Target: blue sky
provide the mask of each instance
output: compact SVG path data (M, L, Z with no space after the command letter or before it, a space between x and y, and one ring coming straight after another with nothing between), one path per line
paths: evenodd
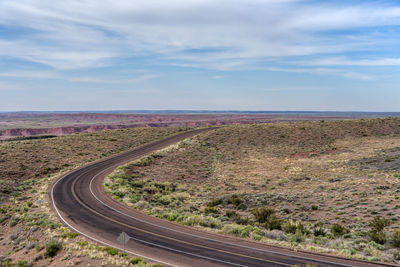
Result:
M0 0L0 111L33 110L96 110L149 109L274 110L389 111L400 111L400 1L337 0L325 1L277 0L211 0L81 1L22 0L18 1Z

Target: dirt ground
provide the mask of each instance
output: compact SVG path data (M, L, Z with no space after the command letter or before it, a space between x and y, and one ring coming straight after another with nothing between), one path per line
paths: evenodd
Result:
M371 120L277 124L266 124L230 126L202 134L119 170L115 175L108 180L107 189L117 198L122 198L130 205L166 219L264 241L281 241L293 246L333 249L336 253L375 260L396 261L400 252L390 241L391 236L400 228L400 174L399 170L400 132L400 119L379 119ZM278 220L282 220L282 226L272 232L255 221L254 209L263 207L273 209ZM383 247L375 244L368 235L375 217L388 219L390 223L385 228L385 243ZM292 234L284 229L291 222L304 223L314 235L296 236L297 232ZM344 239L332 236L330 228L337 223L349 232Z

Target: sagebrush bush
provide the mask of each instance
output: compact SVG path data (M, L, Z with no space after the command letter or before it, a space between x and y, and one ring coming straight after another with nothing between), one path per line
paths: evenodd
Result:
M395 231L393 234L392 234L390 238L390 242L392 245L393 246L397 248L400 248L400 230Z
M336 237L342 236L347 233L349 232L349 230L343 226L337 223L336 223L332 225L330 230L332 234Z
M380 217L381 216L376 216L370 223L369 221L369 225L372 231L374 231L378 232L383 231L385 227L389 226L391 223L389 219Z
M219 205L223 203L223 201L220 197L219 199L216 199L209 202L207 204L208 207L214 207Z
M137 257L135 258L130 260L130 263L134 265L143 264L147 263L146 262L145 260L139 257Z
M240 197L236 195L232 195L230 199L228 201L229 204L232 204L236 206L237 208L241 203L242 205L243 201Z
M62 248L62 244L56 240L52 240L46 243L45 248L46 248L46 252L45 255L51 257L53 257L57 255L58 251Z
M385 232L381 231L371 230L367 232L367 236L368 236L370 240L382 245L386 243L386 236Z
M293 221L289 220L290 221L285 221L287 222L283 224L282 228L285 233L295 234L297 230L297 223Z
M256 220L260 223L266 223L271 215L273 215L276 213L275 209L271 208L263 207L259 208L254 208L251 212L254 216Z
M273 214L269 216L267 220L264 224L265 228L269 229L270 230L276 230L274 229L281 230L282 228L282 220L281 220L274 214Z
M204 213L207 215L210 214L219 214L219 210L217 208L211 207L207 207L204 209Z
M117 249L116 249L112 247L104 247L103 250L104 251L108 253L109 255L114 256L118 254L118 253Z
M323 224L319 222L320 223L316 223L313 228L313 232L314 236L325 236L326 234L326 230L323 226Z
M14 217L12 217L9 223L10 227L13 227L18 224L19 220L18 218Z
M382 245L386 243L386 233L384 232L384 228L390 225L390 223L391 223L389 219L380 217L381 216L376 216L369 224L371 230L367 232L367 236L368 236L370 240Z

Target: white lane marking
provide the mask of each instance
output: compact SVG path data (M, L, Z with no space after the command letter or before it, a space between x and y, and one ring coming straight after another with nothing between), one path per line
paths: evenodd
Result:
M120 250L123 250L123 248L119 247L97 239L87 234L86 234L79 230L74 227L65 220L58 209L55 203L54 198L54 188L58 182L66 177L66 175L65 175L55 182L52 187L51 192L51 197L53 206L55 209L60 219L72 229L82 235L88 238L104 245L116 248ZM176 265L166 262L162 261L146 256L140 254L132 251L126 250L124 250L131 254L144 258L148 260L157 262L171 266L178 267L180 266Z
M111 168L116 168L114 167L118 166L122 164L115 164L111 166L92 177L90 182L89 187L91 193L96 199L98 201L105 206L125 216L141 222L147 224L160 228L171 231L190 236L199 238L224 244L231 245L242 248L264 252L270 253L283 256L289 256L283 253L262 249L257 248L233 243L214 239L205 237L185 232L167 227L152 223L135 217L120 211L120 210L114 208L105 203L98 197L94 193L92 189L92 183L98 176ZM314 261L336 265L337 263L328 261L320 260L314 260ZM303 258L295 255L288 255L292 257L297 258L304 260L307 260L307 258ZM351 267L355 267L357 266L351 265L342 264L342 266ZM284 264L286 263L281 263Z
M168 250L184 254L201 258L209 260L240 267L248 267L247 265L243 265L230 262L205 256L192 253L171 248L161 245L143 240L131 236L131 239L150 245L162 248ZM51 194L53 205L58 215L64 223L65 223L71 228L77 232L99 243L109 246L114 247L120 250L123 250L122 248L108 243L97 239L88 235L77 229L70 224L63 218L55 204L54 197L54 187L60 180L64 179L67 175L65 175L54 183L52 187ZM127 252L149 260L162 263L170 266L179 267L176 265L149 257L127 250L125 250ZM84 174L88 172L88 170L76 178L77 179L79 178Z
M141 242L156 246L170 250L183 253L186 254L202 258L219 262L235 266L246 267L247 267L247 265L243 265L230 262L201 255L174 249L161 245L153 243L139 239L132 237L130 238ZM126 214L120 212L120 211L114 209L105 204L99 199L97 197L93 192L92 189L92 185L93 177L88 188L90 189L92 195L100 202L104 205L124 215ZM113 168L121 164L115 164L102 171L95 176L96 177L100 174L101 174L111 168ZM131 216L127 216L132 218L136 219L135 218ZM285 263L281 263L282 265L286 265ZM139 219L138 219L136 220L143 221ZM148 223L152 225L154 224L150 223ZM170 228L165 228L168 229Z

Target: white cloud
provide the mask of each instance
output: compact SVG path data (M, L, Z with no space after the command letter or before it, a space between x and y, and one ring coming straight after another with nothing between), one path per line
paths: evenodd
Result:
M338 53L365 48L379 49L373 36L360 36L355 33L329 37L320 33L325 31L394 25L400 25L400 7L376 3L368 4L345 4L341 6L324 3L316 3L308 4L304 1L252 0L243 1L235 0L226 0L214 1L210 0L134 1L97 1L93 0L79 1L21 0L21 1L0 1L0 25L28 28L32 30L6 40L7 36L0 37L0 56L10 56L45 64L58 69L69 69L101 66L112 63L112 59L120 57L151 54L173 61L178 64L187 64L196 66L220 69L229 69L236 68L274 57L305 56L326 53Z
M366 67L389 66L400 66L400 58L392 58L370 59L365 59L353 60L342 57L337 57L333 58L327 58L315 60L313 60L306 62L301 62L302 65L325 66L362 66Z
M63 74L59 72L53 71L11 71L7 72L0 73L0 77L11 78L19 78L42 79L58 79L67 81L72 82L97 83L107 83L111 84L132 83L148 80L154 79L159 76L156 74L148 73L144 73L140 75L134 76L130 76L129 78L123 77L115 77L83 76L74 76Z
M112 78L106 79L108 78L90 77L79 77L67 78L68 80L76 82L98 83L133 83L148 80L154 79L158 77L158 75L152 74L144 74L146 75L142 75L135 77L127 79L120 79Z
M272 71L282 72L297 73L306 73L310 74L327 75L333 75L345 77L351 79L359 80L364 81L369 81L374 80L377 78L363 73L358 72L343 70L331 68L287 68L267 67L269 68L264 68L265 70Z

